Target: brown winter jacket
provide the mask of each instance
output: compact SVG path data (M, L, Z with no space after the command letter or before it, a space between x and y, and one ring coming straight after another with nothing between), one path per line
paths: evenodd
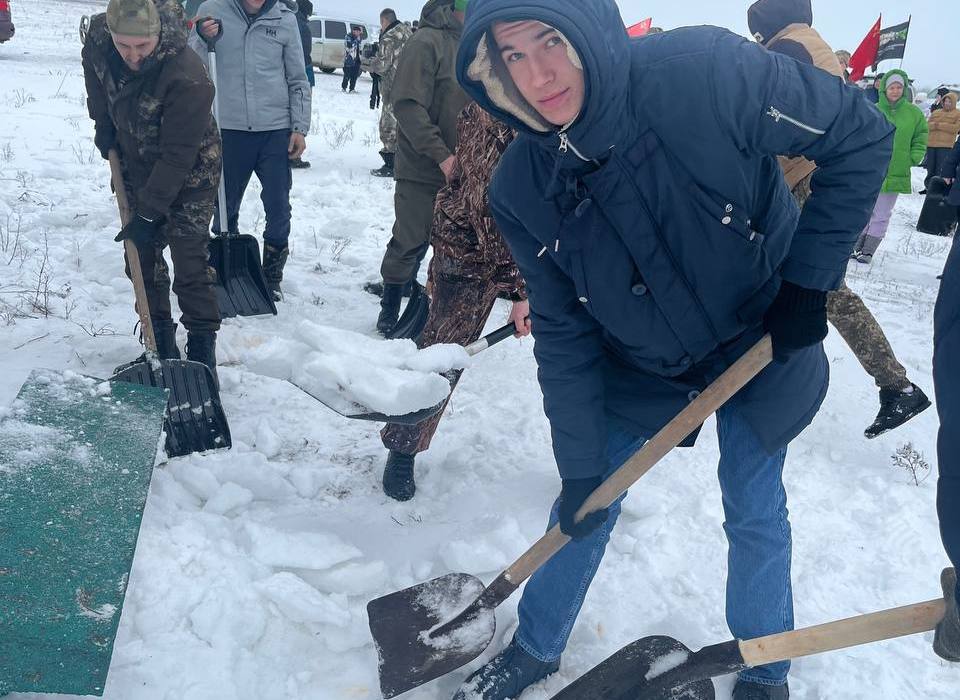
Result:
M128 70L114 47L104 14L93 15L82 55L89 115L95 122L98 146L102 148L115 144L123 163L126 183L138 213L150 219L166 215L173 205L213 197L219 182L221 163L221 146L219 132L210 111L214 90L199 57L186 47L187 31L181 7L177 2L161 0L157 5L162 26L160 41L154 54L146 59L137 73Z
M408 180L442 187L445 181L439 165L455 151L457 140L457 117L468 101L456 78L456 57L463 24L453 15L453 0L429 0L423 9L418 30L407 42L400 57L390 96L398 124L398 144L395 168L397 180Z
M488 191L491 179L503 153L516 135L509 127L497 121L475 103L470 103L460 116L458 122L459 141L456 151L458 166L455 180L438 192L431 240L434 251L434 264L440 273L474 279L493 279L499 294L515 301L526 298L524 282L510 251L498 229L489 209Z
M748 12L748 21L752 35L768 50L786 55L804 63L811 64L841 78L846 75L834 51L821 36L809 23L813 20L809 1L805 3L794 0L760 0L751 6ZM802 157L790 157L782 156L778 159L788 186L791 191L803 180L816 170L816 164Z
M955 143L960 132L960 110L956 106L958 96L954 93L948 93L944 100L949 96L953 98L954 108L948 111L942 108L933 112L928 118L929 132L928 148L952 148Z

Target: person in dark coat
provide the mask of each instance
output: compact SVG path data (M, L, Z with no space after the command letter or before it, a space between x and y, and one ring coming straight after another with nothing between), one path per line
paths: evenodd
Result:
M361 72L362 50L362 29L358 26L354 26L350 34L345 38L345 49L343 67L343 72L342 91L347 92L354 93L356 88L356 84Z
M879 111L835 77L715 27L689 27L630 41L614 0L471 0L458 58L458 77L472 99L519 134L503 156L489 191L490 208L527 284L539 379L562 483L549 519L574 539L529 579L519 604L519 628L507 648L468 679L455 697L505 700L556 669L620 511L619 502L578 522L574 516L596 487L766 333L771 334L775 360L718 412L719 470L729 548L726 618L737 639L781 632L793 626L790 562L791 539L782 474L788 444L812 421L828 385L828 365L821 343L827 332L826 296L843 282L848 257L876 199L891 155L893 131ZM786 699L789 662L744 670L734 698ZM812 182L814 193L800 214L779 171L776 154L804 155L819 165ZM679 106L675 85L684 85Z
M312 60L312 36L308 20L313 13L313 6L310 0L297 0L296 5L296 18L303 48L306 73L311 89L311 99L312 97L312 89L315 85L315 78ZM310 168L310 162L303 160L302 155L290 160L290 167L296 169Z
M955 570L960 564L960 247L954 243L944 271L934 317L934 376L938 410L941 422L938 443L939 478L938 491L938 510L943 541L949 557L955 568L943 572L942 583L948 611L935 633L934 648L937 654L949 661L960 663L960 591ZM960 140L955 145L944 171L949 173L948 182L952 186L947 202L960 208Z
M885 74L881 73L875 77L873 85L865 89L864 93L868 100L874 104L878 104L880 100L880 88Z
M215 91L199 58L187 48L186 26L181 6L172 0L156 4L150 0L111 0L104 14L93 15L82 53L88 112L95 125L95 145L105 160L115 148L123 164L124 182L134 214L116 240L130 239L136 244L160 359L180 359L170 300L171 279L162 251L169 246L174 268L173 290L178 298L182 325L188 330L187 358L207 364L216 376L216 336L221 320L208 262L208 232L221 172L222 149L219 131L210 111Z

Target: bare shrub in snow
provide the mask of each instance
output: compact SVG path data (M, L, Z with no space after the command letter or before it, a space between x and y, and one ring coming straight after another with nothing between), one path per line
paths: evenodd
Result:
M930 474L930 465L925 459L922 453L915 449L911 442L907 442L898 447L891 459L894 466L907 471L914 483L918 486L926 480Z
M331 251L331 260L335 263L339 264L343 254L352 242L352 238L338 239L340 238L334 240Z
M97 152L95 146L92 146L88 149L84 147L82 143L77 143L71 146L76 162L81 165L91 164L95 162L95 157Z
M14 154L11 144L7 141L0 149L0 161L7 163L11 162L13 160Z
M362 138L361 142L365 148L371 148L380 144L379 131L375 128L374 128L367 131L367 132Z
M0 224L0 251L6 256L8 256L6 264L11 265L21 245L22 214L18 212L14 231L14 226L11 222L12 213L7 215L6 224Z
M36 102L35 98L32 94L27 92L22 88L14 90L13 106L18 109L30 103Z
M333 124L327 123L323 124L323 132L325 140L331 150L336 151L341 149L348 143L352 142L354 138L353 121L348 121L347 123L339 127Z

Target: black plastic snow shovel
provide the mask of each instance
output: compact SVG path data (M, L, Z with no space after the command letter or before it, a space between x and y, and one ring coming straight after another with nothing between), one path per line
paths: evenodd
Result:
M241 316L276 315L277 309L263 271L258 241L254 236L235 232L223 232L230 228L227 214L224 173L222 169L217 199L218 205L220 230L209 241L209 265L216 272L215 289L221 318ZM204 37L208 51L208 71L214 87L213 113L218 125L220 124L219 107L219 91L217 85L217 66L215 46L223 32L220 20L216 20L221 31L212 39ZM199 23L213 18L197 19Z
M423 330L429 317L430 305L430 298L427 294L425 288L413 279L409 300L395 326L385 335L386 339L416 339Z
M203 363L185 360L159 360L137 247L128 239L124 244L136 298L136 308L140 318L145 350L145 361L129 364L114 375L110 380L157 387L168 390L169 394L164 428L166 433L165 451L170 458L204 451L231 447L232 443L228 423L222 407L218 388L211 370ZM111 151L109 157L114 187L123 224L128 222L132 214L128 204L120 159L116 151Z
M935 628L945 613L944 599L939 599L890 610L855 617L804 629L743 641L733 640L692 652L678 640L663 636L651 636L636 641L623 648L556 695L551 700L715 700L712 678L737 672L753 667L929 631Z
M469 574L453 573L371 601L367 607L370 629L379 653L381 690L384 698L391 698L456 669L478 657L488 646L495 633L495 608L513 594L522 583L571 540L555 526L488 586ZM675 417L593 493L577 514L579 520L592 512L606 508L767 366L772 361L772 346L769 336L765 336Z
M381 412L377 412L346 399L340 404L336 404L329 398L321 398L295 382L289 382L328 408L346 418L359 420L407 425L414 425L422 422L437 414L442 408L446 400L433 406L403 415L388 415ZM515 324L511 322L463 348L470 357L516 334Z

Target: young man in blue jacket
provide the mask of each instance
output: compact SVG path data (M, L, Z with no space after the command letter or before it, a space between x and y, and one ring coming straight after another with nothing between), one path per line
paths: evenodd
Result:
M555 671L617 518L620 503L575 523L574 513L605 478L768 331L772 336L776 361L719 411L720 477L729 549L726 619L736 638L752 638L793 627L790 569L791 536L781 475L788 443L812 421L827 388L828 366L821 343L827 332L826 294L841 284L854 242L868 219L891 155L892 129L860 93L820 70L774 54L724 30L692 27L629 41L614 0L471 0L458 59L458 78L477 103L520 133L503 157L490 189L490 208L527 281L540 382L563 487L550 518L575 539L529 580L519 607L519 627L510 646L468 680L456 697L504 700ZM738 700L787 698L787 662L744 671L735 690ZM803 155L818 163L810 199L800 215L777 166L777 154ZM690 102L677 110L676 84Z

